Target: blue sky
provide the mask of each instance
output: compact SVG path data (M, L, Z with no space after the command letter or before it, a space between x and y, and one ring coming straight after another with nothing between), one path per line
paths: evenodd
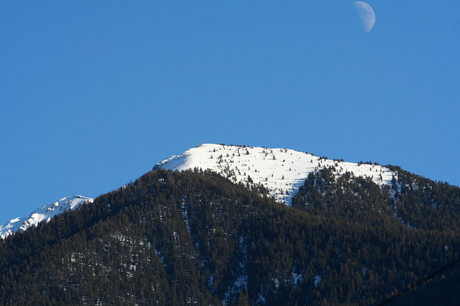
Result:
M0 224L18 216L26 216L35 208L71 195L79 194L94 197L115 189L149 171L157 162L205 142L288 148L352 162L367 161L397 165L408 171L433 179L460 186L460 119L460 14L460 1L368 1L377 15L374 29L364 34L351 1L16 1L1 1L0 9Z

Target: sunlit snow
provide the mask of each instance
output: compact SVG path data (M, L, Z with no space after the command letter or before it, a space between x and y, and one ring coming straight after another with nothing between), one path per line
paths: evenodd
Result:
M261 183L279 203L283 203L290 206L292 198L303 184L308 175L325 168L333 167L336 177L350 171L354 176L370 177L377 185L390 185L393 175L397 180L397 174L380 165L360 164L328 159L308 153L282 148L271 148L210 144L202 144L185 152L178 156L172 156L155 166L159 168L182 171L189 169L200 168L204 170L209 169L222 175L237 183L249 184L250 187ZM39 208L31 213L29 217L17 217L0 226L0 238L4 238L17 231L23 231L45 220L49 221L52 217L69 209L73 209L84 203L93 201L93 199L76 195L78 196L67 197Z
M318 287L321 283L321 278L318 274L317 276L316 274L314 282L315 287Z
M30 227L35 226L40 222L45 220L48 221L53 217L58 214L62 213L66 210L72 210L84 203L93 202L93 199L78 195L74 195L76 196L66 197L60 200L43 206L37 209L31 213L29 217L21 217L15 218L11 220L7 223L0 226L0 238L4 238L19 230L20 231L24 231Z
M266 187L278 202L291 206L291 200L310 173L315 172L323 168L334 167L336 177L350 171L355 176L369 177L378 185L389 185L394 175L397 179L397 174L380 165L360 164L322 158L308 153L282 148L271 148L207 144L203 144L185 152L178 156L172 156L155 166L160 168L181 171L189 169L200 168L204 170L209 169L218 173L236 182L248 183L249 177L255 184L259 183Z

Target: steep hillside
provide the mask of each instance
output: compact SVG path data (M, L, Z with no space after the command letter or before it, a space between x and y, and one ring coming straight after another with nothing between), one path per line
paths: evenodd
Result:
M280 148L271 149L259 147L207 144L202 144L185 152L179 156L173 156L157 164L154 169L186 170L195 168L214 171L236 183L242 183L252 189L264 186L277 201L290 206L291 200L310 173L315 173L320 170L331 167L334 171L334 175L337 179L346 173L351 173L357 176L369 177L379 186L389 185L394 176L397 180L397 173L377 164L352 163L341 160L330 160L325 157L318 157L312 154ZM16 217L0 226L0 238L4 238L17 231L23 231L68 209L73 209L86 202L92 202L91 198L80 196L64 197L59 201L47 204L32 212L29 217Z
M158 168L183 171L184 170L197 168L216 172L236 183L263 185L277 201L290 206L291 200L310 173L315 173L321 169L332 168L334 176L338 178L346 173L351 173L357 176L368 177L379 186L390 184L395 175L397 180L397 173L377 164L352 163L341 160L330 160L325 157L318 157L312 154L281 148L271 148L209 144L202 144L185 152L179 156L173 156L156 165L154 169Z
M311 172L292 201L292 207L278 204L261 186L254 191L210 171L190 171L172 172L156 168L131 184L97 198L92 202L53 218L47 223L43 222L23 233L9 236L0 243L0 303L6 305L89 305L100 304L123 305L224 305L356 305L375 305L456 259L460 256L460 226L458 222L459 188L421 178L392 166L391 171L398 174L401 183L377 184L369 177L354 176L349 172L337 177L332 167ZM459 271L454 267L426 285L421 293L414 291L410 300L404 297L390 305L433 305L442 300L444 305L458 305L457 283ZM431 216L426 221L423 213ZM430 295L430 287L436 293Z

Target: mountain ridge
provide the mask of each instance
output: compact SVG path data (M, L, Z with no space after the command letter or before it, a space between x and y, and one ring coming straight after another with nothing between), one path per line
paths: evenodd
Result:
M397 181L397 173L377 164L356 163L346 162L342 160L331 160L324 157L319 157L309 153L282 148L273 148L211 144L202 144L184 152L178 156L174 155L156 165L154 169L158 168L181 171L195 168L208 169L231 179L236 183L251 184L260 184L267 188L273 197L279 202L290 206L292 198L307 178L310 173L315 173L320 170L331 167L337 177L349 172L356 176L369 177L379 186L390 185L394 176Z
M23 232L29 228L36 225L40 222L45 221L49 221L53 217L58 214L60 214L67 210L72 210L85 203L92 203L94 199L78 195L63 198L58 201L52 202L40 207L35 210L27 217L19 217L12 219L8 222L3 225L0 225L0 238L4 238L14 233L19 231Z
M304 183L310 173L314 174L323 169L331 168L337 178L349 172L354 176L370 178L374 182L381 187L385 185L389 186L394 177L398 181L398 173L376 163L355 163L321 157L305 152L282 148L270 148L253 146L204 143L189 149L179 155L174 155L156 164L153 169L165 169L182 171L197 168L204 170L210 170L230 179L235 183L241 183L252 189L259 185L265 187L277 202L290 206L293 198ZM33 211L29 217L19 217L11 219L0 226L0 238L4 238L18 231L23 231L32 226L36 226L40 221L47 220L66 209L74 209L85 201L92 201L92 198L77 195L72 197L66 197L58 201L47 204ZM71 200L84 199L73 204L61 204ZM56 212L52 206L60 207ZM48 212L44 212L45 206Z
M278 202L290 206L292 199L309 175L325 168L332 167L337 177L349 172L357 176L369 177L379 186L390 184L393 177L397 178L397 173L377 164L357 163L346 162L342 160L331 160L325 157L319 157L313 154L284 148L270 148L253 146L204 143L189 149L179 155L174 155L156 164L153 169L165 169L182 171L196 168L213 171L231 179L234 183L242 183L251 188L262 184ZM29 217L20 217L14 218L0 226L0 238L4 238L18 231L24 231L44 220L48 220L55 215L67 209L73 209L86 201L92 202L93 198L75 195L45 205L33 211ZM67 205L65 201L71 201Z
M48 305L114 304L149 305L156 301L161 305L197 304L202 305L303 305L307 300L310 305L376 305L460 257L460 233L458 219L460 204L460 188L421 177L390 165L391 182L381 179L377 165L368 163L344 164L340 173L340 161L327 162L325 158L313 158L309 154L281 149L273 154L265 148L219 147L204 145L186 151L182 156L173 156L135 180L115 190L97 197L92 204L82 205L18 235L11 235L0 243L0 277L4 280L0 288L0 299L3 304L21 305L20 301L41 302ZM291 155L297 160L305 154L310 170L314 159L317 163L289 205L278 203L267 188L259 188L257 175L266 169L273 171L274 177L290 173L285 169ZM398 299L395 305L458 305L459 297L454 288L460 278L459 269L454 267L426 286ZM248 178L248 182L239 181L236 173L247 162L254 162L254 182L250 183L248 173L240 175ZM279 166L283 171L260 165L273 165L284 160ZM240 150L240 160L234 157L231 150ZM359 170L368 172L367 176L356 176ZM206 151L194 157L198 149Z

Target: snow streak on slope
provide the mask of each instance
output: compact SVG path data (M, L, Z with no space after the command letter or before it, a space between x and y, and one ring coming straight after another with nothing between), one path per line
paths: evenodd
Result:
M39 208L32 212L29 217L19 217L11 220L7 223L0 226L0 237L4 238L8 236L17 231L23 231L27 230L30 226L36 226L40 222L45 220L48 221L53 217L58 214L62 213L66 210L72 210L80 205L85 203L89 203L93 202L93 199L85 197L78 195L74 195L76 196L66 197L56 202L50 203Z
M397 180L397 174L380 165L359 164L333 160L307 153L287 149L221 145L215 144L204 144L191 149L178 156L173 156L156 165L155 168L159 168L182 171L189 169L200 168L204 170L209 169L218 173L236 182L248 183L261 184L268 189L278 202L291 206L291 200L310 173L315 172L323 168L334 167L336 177L348 172L352 172L355 176L370 177L377 185L390 185L393 175Z

